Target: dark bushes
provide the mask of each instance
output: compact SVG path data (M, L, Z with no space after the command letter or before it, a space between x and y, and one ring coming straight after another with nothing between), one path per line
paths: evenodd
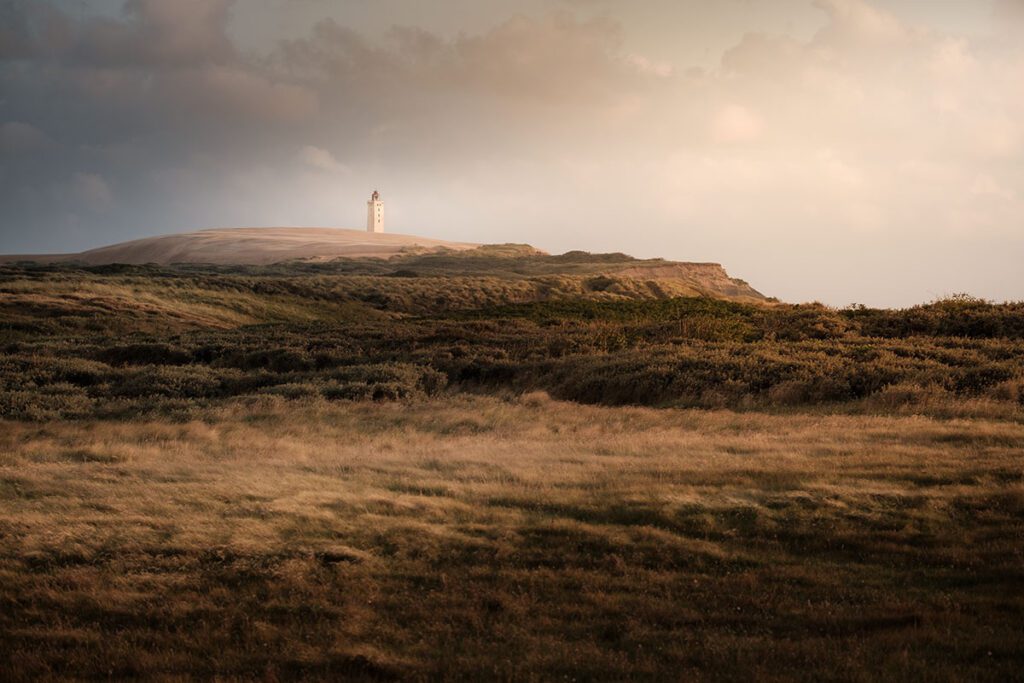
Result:
M159 343L139 343L112 347L101 350L97 355L97 359L110 365L185 365L193 361L192 354L182 349Z
M572 282L547 274L524 288L518 257L501 263L513 276L442 278L433 269L453 258L466 268L474 261L447 256L418 262L415 278L392 264L370 262L327 267L303 266L299 277L286 277L283 267L219 272L197 268L55 269L0 270L0 288L7 278L38 285L52 278L76 294L24 300L21 306L0 309L0 417L47 419L98 414L137 415L157 405L170 411L253 394L336 400L393 400L435 395L449 388L490 391L545 391L555 397L587 403L727 407L803 406L860 402L883 409L943 398L997 401L1016 407L1024 396L1024 304L995 305L963 296L895 312L856 307L839 311L818 304L761 306L707 298L629 299L617 293L626 280L591 270ZM220 294L231 294L225 305L267 310L271 320L286 308L293 322L220 328L225 320L187 302L215 301ZM123 295L113 304L104 297L127 277L132 288L173 291L187 304L158 308ZM544 261L552 270L590 263L588 254L572 254ZM369 300L382 311L358 306L343 315L336 302ZM76 293L90 286L100 295L82 298ZM546 299L515 305L523 296ZM373 277L366 272L391 273L394 277Z
M855 307L842 312L845 317L855 323L861 335L876 337L903 338L914 336L945 337L961 337L977 339L1024 339L1024 302L995 305L982 300L963 295L959 295L928 304L902 310L884 310Z
M230 352L216 360L219 365L247 370L263 369L278 373L286 372L307 371L314 367L314 361L308 355L301 351L277 348L250 352Z
M543 390L560 399L599 404L730 406L812 405L860 400L900 383L922 387L945 386L955 396L1001 395L992 388L1004 385L1024 362L961 366L954 363L975 357L972 349L957 354L944 347L916 346L919 355L912 359L903 358L882 348L867 356L859 345L807 342L782 345L778 342L762 342L754 344L699 344L651 347L615 353L583 353L543 360L523 361L479 357L437 362L449 370L454 381L485 386L512 386L522 391Z
M136 398L154 396L181 398L211 398L222 394L222 384L220 374L214 369L204 366L175 367L171 366L148 366L143 368L130 370L116 376L110 386L109 393L113 397Z

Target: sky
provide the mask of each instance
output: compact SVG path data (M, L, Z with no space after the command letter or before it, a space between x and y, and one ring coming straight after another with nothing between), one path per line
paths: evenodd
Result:
M576 249L720 264L761 291L786 301L904 307L960 292L995 300L1024 300L1024 0L233 0L0 0L0 253L68 253L135 238L215 227L288 226L365 227L366 199L375 188L383 194L387 231L482 243L528 243L553 253Z

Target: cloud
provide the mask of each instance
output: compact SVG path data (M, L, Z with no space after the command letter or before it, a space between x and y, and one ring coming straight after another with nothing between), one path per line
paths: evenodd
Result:
M1015 194L1001 185L993 178L989 175L979 175L974 181L970 188L970 192L974 195L982 197L991 197L1011 201L1015 199Z
M651 75L660 78L670 78L674 73L674 68L669 62L655 60L638 54L631 54L626 57L626 62L635 68L640 74Z
M340 162L328 151L322 148L310 145L304 145L299 151L297 156L300 162L306 166L317 170L329 173L342 173L347 174L351 172L349 168Z
M14 108L26 112L22 119L47 118L74 134L104 138L119 132L162 139L174 132L204 144L211 136L226 141L263 124L292 124L317 116L319 109L318 95L303 84L273 71L259 61L239 54L227 32L234 0L126 0L121 14L75 17L50 4L11 0L6 9L16 29L11 35L0 31L0 60L16 61L18 66L0 70L0 88L19 92ZM48 111L50 102L66 97L60 112Z
M194 65L208 63L225 63L238 58L226 29L234 0L126 0L119 17L98 15L76 18L60 10L60 5L28 0L7 0L0 10L3 26L0 30L0 59L44 58L78 65L136 67L155 65Z
M910 33L907 26L894 15L864 0L815 0L814 6L823 10L829 15L829 23L815 36L814 43L837 49L848 49L863 45L878 45L898 43L907 39Z
M35 43L34 52L86 65L115 67L166 66L192 66L211 63L228 63L238 58L226 31L230 9L235 0L126 0L121 16L116 18L97 17L76 21L49 8L34 9L28 13L28 20ZM48 34L49 40L40 40Z
M0 152L13 153L29 152L47 148L55 143L44 133L33 125L22 122L13 121L0 124Z
M166 73L161 80L161 91L157 97L163 107L180 111L191 123L197 120L232 121L236 124L253 121L296 123L314 117L319 112L319 99L316 93L303 85L278 80L251 68L228 66L207 66L200 69Z
M978 61L974 55L967 40L962 38L949 38L938 41L932 49L928 64L933 76L940 80L957 79L967 76L978 66Z
M722 56L721 62L726 71L733 74L770 77L791 76L801 71L807 61L813 59L814 55L808 54L807 47L792 37L787 36L769 35L761 33L748 33L743 36L738 44L727 49Z
M764 131L764 122L758 115L743 106L733 104L724 107L717 112L712 122L711 134L715 142L726 144L739 144L755 142L761 137Z
M539 18L516 16L478 34L461 33L450 40L418 28L397 26L389 30L386 43L375 44L355 30L329 19L318 22L309 38L285 42L280 57L290 70L314 75L320 79L370 93L437 92L465 91L480 95L553 104L609 99L641 72L664 76L670 67L639 57L621 56L621 28L608 19L578 20L568 13L558 12Z
M170 63L184 64L213 61L231 61L235 56L234 47L226 32L229 11L235 0L129 0L125 6L129 19L129 25L134 24L134 36L138 43L131 52L132 57L137 58L139 54L149 54L155 63L165 64Z
M995 0L993 7L993 13L996 20L1002 22L1009 27L1016 28L1024 28L1024 0Z
M103 177L94 173L86 173L78 172L73 175L69 184L69 192L74 199L92 211L101 211L109 208L113 201L113 194L109 185Z

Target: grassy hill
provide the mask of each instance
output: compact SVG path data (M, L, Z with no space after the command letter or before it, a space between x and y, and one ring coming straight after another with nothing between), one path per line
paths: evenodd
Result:
M483 296L450 302L454 306L498 301L504 295L509 300L532 300L555 297L660 298L675 296L710 296L752 301L765 299L744 282L729 277L719 264L677 263L660 260L638 260L623 254L592 254L577 251L553 257L528 245L477 245L395 234L375 234L362 231L319 228L255 228L209 230L136 240L75 254L40 256L0 256L0 264L64 264L105 269L142 265L144 274L159 274L159 267L191 268L198 273L289 277L342 275L389 276L409 278L479 278ZM494 290L496 281L516 281L518 292L503 295ZM429 294L432 282L424 282L415 287L406 285L405 289ZM357 287L372 288L375 282L356 281Z
M674 264L659 260L643 261L619 254L593 256L579 252L552 257L520 245L503 245L468 251L401 255L389 259L371 258L337 259L325 262L292 262L261 266L178 265L174 266L114 264L95 266L64 264L14 264L0 267L0 306L5 324L28 330L52 325L118 329L222 327L264 323L301 323L390 318L519 303L578 300L613 301L660 299L683 296L711 296L740 301L761 301L765 298L741 281L731 279L715 264Z
M330 228L233 228L229 229L214 229L145 238L98 248L79 253L24 257L0 255L0 263L22 260L51 263L71 262L88 265L102 265L116 263L140 265L150 263L163 264L196 263L230 265L267 264L290 261L320 261L349 257L367 257L386 258L400 254L473 249L479 245L450 242L417 236Z

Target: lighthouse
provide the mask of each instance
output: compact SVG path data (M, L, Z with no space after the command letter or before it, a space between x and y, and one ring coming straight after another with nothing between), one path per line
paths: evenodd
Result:
M384 233L383 220L383 204L379 192L375 190L372 195L368 203L367 231L371 233Z

